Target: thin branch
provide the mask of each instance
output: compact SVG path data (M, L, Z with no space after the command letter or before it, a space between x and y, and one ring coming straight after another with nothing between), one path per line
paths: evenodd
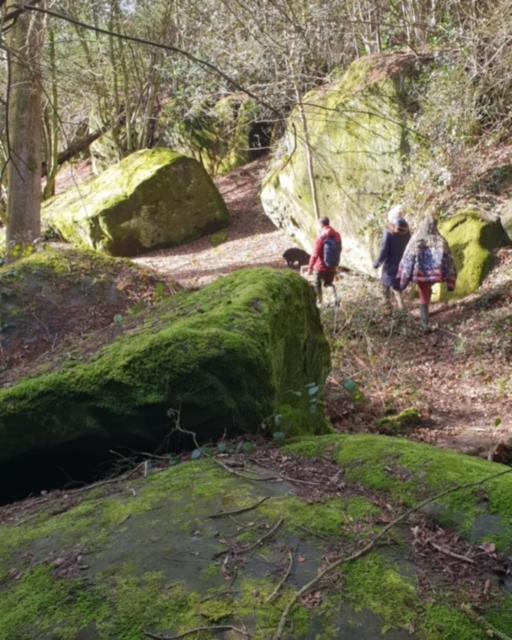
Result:
M447 556L460 561L471 564L475 564L475 561L471 558L456 553L447 548L432 541L429 541L430 546L441 553Z
M51 10L24 4L25 5L19 5L19 9L42 13L94 32L132 42L153 47L181 55L195 64L200 66L223 79L236 89L244 93L272 112L280 116L281 115L278 110L251 91L240 84L234 79L216 66L208 61L200 58L181 48L126 34L95 26L75 19L65 14L59 13Z
M197 627L177 635L163 635L145 631L143 635L154 640L178 640L188 636L205 632L232 631L238 633L247 638L251 637L246 630L229 625L217 625L213 626L207 626Z
M240 550L235 550L235 554L247 553L251 551L259 546L266 540L272 536L280 527L284 523L284 519L282 516L277 523L265 534L256 541L247 547Z
M294 594L284 609L277 628L271 640L280 640L291 611L299 599L308 592L326 575L341 565L351 562L365 555L373 549L376 545L391 529L414 513L420 510L429 504L447 495L458 491L472 488L483 484L499 477L512 473L512 469L506 470L489 476L481 480L456 486L445 490L423 501L407 510L398 516L382 529L376 536L360 549L348 556L343 556L339 557L329 564L298 591Z
M498 638L498 640L512 640L510 636L501 631L495 627L483 617L478 614L468 605L461 607L462 611L474 622L480 626L485 632L488 637L493 638Z
M293 553L290 549L288 552L289 562L287 569L284 574L280 581L272 593L268 597L265 601L265 605L269 603L279 594L279 592L289 577L291 573L293 565Z
M230 511L226 511L213 514L207 517L213 519L235 515L247 512L252 510L256 508L266 501L270 498L270 496L266 496L260 500L256 503L248 507Z

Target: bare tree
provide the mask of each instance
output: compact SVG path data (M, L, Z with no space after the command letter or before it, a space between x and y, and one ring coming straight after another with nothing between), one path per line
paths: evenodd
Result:
M39 13L17 12L15 1L8 0L5 7L7 21L12 16L7 25L7 41L9 74L8 93L8 154L7 181L8 187L7 210L7 231L6 236L8 257L12 259L20 254L40 236L41 174L42 109L41 102L42 91L40 59L44 36L44 17Z

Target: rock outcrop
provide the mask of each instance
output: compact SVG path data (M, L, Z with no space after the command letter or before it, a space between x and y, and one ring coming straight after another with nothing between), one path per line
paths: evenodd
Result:
M0 638L116 640L195 634L205 638L237 638L299 640L350 638L402 640L484 640L490 636L509 637L512 633L512 595L502 588L496 570L506 575L506 554L512 549L512 477L503 475L485 483L485 478L505 472L507 467L411 442L382 436L336 435L302 439L266 456L271 468L255 470L261 478L257 483L228 473L209 458L183 463L155 473L149 463L147 477L100 486L92 492L62 492L0 511ZM341 563L300 597L298 590L339 558L350 556L358 549L362 557ZM394 518L444 490L445 494L394 527L389 526ZM283 611L292 598L296 599L280 635L276 635ZM366 554L361 550L386 527L390 529ZM474 486L446 494L447 489L471 482ZM282 473L289 476L285 481L262 480ZM478 616L468 604L478 602Z
M132 256L153 248L179 245L227 226L229 222L229 214L221 196L210 178L199 162L163 147L133 153L89 182L72 189L44 205L42 215L46 224L75 246L94 249L117 256Z
M343 265L372 274L372 255L384 221L382 210L406 170L410 131L410 101L407 95L407 84L417 71L422 59L411 53L362 58L352 64L341 78L304 96L303 103L313 160L313 170L318 196L320 214L329 216L334 226L341 231L344 240ZM289 119L286 133L278 146L275 158L265 179L261 197L265 213L295 241L310 252L317 231L308 172L308 159L304 129L298 106Z

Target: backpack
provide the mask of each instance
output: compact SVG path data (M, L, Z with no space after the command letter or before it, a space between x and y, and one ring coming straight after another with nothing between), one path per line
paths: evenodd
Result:
M329 236L325 238L323 248L323 260L327 268L334 268L338 266L340 262L341 250L341 241L336 238L337 237Z

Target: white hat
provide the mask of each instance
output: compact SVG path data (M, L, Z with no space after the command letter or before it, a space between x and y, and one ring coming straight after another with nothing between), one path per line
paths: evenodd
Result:
M404 213L404 207L401 203L391 208L387 214L388 222L391 224L397 224L398 220L402 218Z

